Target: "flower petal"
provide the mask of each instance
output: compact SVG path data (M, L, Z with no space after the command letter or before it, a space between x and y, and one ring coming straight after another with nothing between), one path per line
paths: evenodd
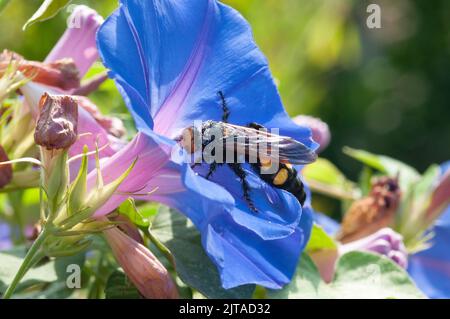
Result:
M438 219L436 224L433 228L434 236L431 241L432 245L429 249L420 252L411 256L409 260L408 272L414 280L418 287L430 298L450 298L450 213L450 209Z
M250 119L272 128L280 128L280 133L293 137L314 149L318 145L312 141L309 128L298 126L289 118L282 105L280 97L269 70L266 59L254 42L249 25L237 11L214 0L187 1L148 1L122 0L120 8L103 24L98 33L98 44L101 56L106 66L112 70L111 74L120 88L139 128L153 128L152 118L155 124L154 131L169 136L174 136L180 128L190 126L194 120L220 120L222 115L221 101L217 93L222 90L226 98L231 113L230 122L240 125L247 125Z
M273 289L280 289L291 280L298 262L299 256L309 239L312 222L312 215L310 210L306 208L299 226L290 236L281 239L271 240L265 240L244 228L234 224L232 218L223 214L209 224L202 237L203 244L208 254L219 269L223 287L227 289L246 284L256 284Z
M257 212L251 210L249 204L244 200L243 195L242 183L235 174L228 166L225 165L218 168L211 177L210 180L224 187L235 198L236 206L229 213L234 221L236 223L255 233L262 238L268 240L286 237L295 232L301 217L302 211L302 207L296 198L291 194L283 190L275 188L269 185L262 180L246 165L244 168L247 174L246 179L250 186L250 198L257 208ZM204 165L196 170L203 176L206 176L207 165Z
M228 192L218 185L208 181L194 173L187 164L181 162L181 157L177 157L177 149L174 142L150 131L146 133L141 132L128 144L114 155L103 162L101 168L103 179L105 184L112 182L128 169L137 158L136 164L128 176L119 187L117 192L128 194L115 195L94 215L102 216L112 211L128 197L132 196L139 200L149 200L161 202L184 212L199 227L205 222L206 218L212 211L219 212L224 212L225 207L230 208L234 205L234 200ZM88 177L88 186L91 190L95 186L96 172L92 171Z
M81 77L85 74L98 57L98 52L96 46L95 36L98 29L103 22L103 18L94 10L84 5L80 5L75 7L74 11L68 20L70 24L68 28L55 46L46 58L45 62L54 62L61 59L68 58L72 58L77 66Z

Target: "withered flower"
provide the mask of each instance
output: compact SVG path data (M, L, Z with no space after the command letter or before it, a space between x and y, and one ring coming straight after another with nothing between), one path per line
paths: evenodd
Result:
M5 165L0 165L0 188L2 188L8 184L12 179L13 172L11 164L3 164ZM6 153L2 146L0 146L0 162L4 162L9 161L8 155Z
M12 61L19 62L18 69L20 71L27 77L33 78L33 81L50 86L59 88L64 90L68 90L80 87L80 81L79 72L75 63L72 59L67 58L58 60L50 63L45 63L34 61L28 61L18 54L10 51L4 50L2 54L0 54L0 74L3 73L11 62Z
M40 100L39 107L40 114L38 119L34 136L35 142L49 150L60 149L67 149L76 142L77 136L78 104L72 97L64 95L52 95L45 93Z
M388 227L392 224L401 198L401 193L397 178L392 178L385 176L374 180L372 184L372 188L369 195L353 203L346 214L342 222L341 229L337 237L339 241L346 243L368 236L383 228Z

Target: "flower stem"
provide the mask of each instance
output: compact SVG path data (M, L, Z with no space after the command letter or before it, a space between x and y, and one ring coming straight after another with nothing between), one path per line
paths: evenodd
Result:
M27 272L33 265L37 259L35 258L41 246L45 240L48 234L47 230L44 228L32 245L26 255L19 269L10 285L8 287L2 299L7 299L11 298L11 297L20 281L21 281Z

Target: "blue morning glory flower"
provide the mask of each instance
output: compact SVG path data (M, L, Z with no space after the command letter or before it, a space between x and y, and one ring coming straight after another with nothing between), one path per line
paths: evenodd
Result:
M431 230L435 235L431 240L432 246L428 249L413 255L409 258L409 264L408 271L411 276L419 288L430 298L450 298L450 205L436 221ZM441 166L442 175L450 169L450 161Z
M269 128L279 128L280 134L292 137L314 150L318 145L312 140L310 130L294 123L285 112L265 58L254 42L249 25L237 11L214 0L153 0L149 1L121 0L120 6L104 23L98 33L98 46L103 63L111 70L110 75L115 81L140 131L147 132L153 131L166 137L175 138L183 128L192 126L194 120L220 120L222 116L221 102L217 93L223 91L230 111L229 122L244 126L251 122L257 122ZM224 165L216 171L210 180L222 190L216 192L218 196L231 195L235 202L233 207L213 210L199 209L189 209L190 203L200 201L198 197L175 199L169 205L177 208L191 219L201 233L203 245L207 253L219 269L223 286L227 288L253 283L276 289L289 282L295 270L299 256L307 242L312 225L312 212L308 209L303 209L296 198L288 192L273 188L260 179L249 167L245 168L251 188L250 195L258 210L256 215L244 200L240 180ZM185 174L191 175L190 183L204 183L205 165Z

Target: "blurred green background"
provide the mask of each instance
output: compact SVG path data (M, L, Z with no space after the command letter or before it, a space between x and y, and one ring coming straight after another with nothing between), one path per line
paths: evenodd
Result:
M322 155L336 163L349 177L356 178L359 168L358 164L344 155L341 150L345 145L395 157L414 166L422 171L431 163L439 163L450 159L450 72L450 0L396 0L370 1L352 0L228 0L224 1L239 10L249 21L253 28L256 40L269 60L272 71L277 80L285 106L291 115L308 114L318 116L328 123L332 132L332 144ZM0 49L7 48L18 52L30 59L42 60L63 32L69 12L65 10L52 20L34 25L23 33L22 26L38 7L43 0L12 0L0 17ZM110 85L94 97L104 110L117 113L123 111L123 105ZM366 25L367 14L366 9L369 3L377 3L381 6L382 29L369 29ZM117 0L74 0L75 4L87 4L106 16L117 6Z

